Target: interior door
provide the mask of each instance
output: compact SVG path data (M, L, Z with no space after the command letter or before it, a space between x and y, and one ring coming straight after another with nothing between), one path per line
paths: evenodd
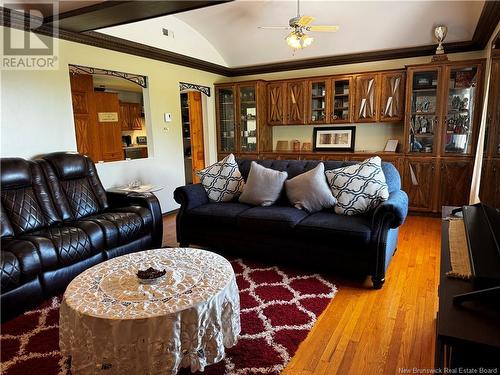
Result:
M204 146L203 125L203 119L202 106L201 93L196 91L188 92L189 113L191 144L192 168L192 173L193 183L200 182L196 172L205 168Z
M101 142L102 152L102 159L105 161L109 161L124 160L124 155L121 137L121 124L119 120L119 115L120 109L118 97L117 93L101 92L95 92L97 116L97 122ZM99 114L116 114L116 122L110 117L99 119Z
M381 97L380 102L381 106L380 111L380 121L385 122L393 122L402 121L404 117L404 108L405 76L405 72L388 72L384 73L381 73Z
M305 83L304 79L299 81L290 81L286 83L286 93L287 111L285 123L290 124L305 124Z
M284 86L282 82L273 83L268 83L267 87L268 123L270 125L279 125L284 123L285 116L284 113Z
M377 111L380 93L379 84L379 73L368 73L355 76L355 88L356 92L355 101L355 112L354 114L355 122L376 122L379 118Z

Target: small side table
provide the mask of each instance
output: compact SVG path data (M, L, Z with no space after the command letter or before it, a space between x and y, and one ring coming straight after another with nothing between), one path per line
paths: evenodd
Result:
M163 186L157 185L141 185L137 187L122 186L116 187L115 187L108 189L107 190L107 191L115 193L152 193L157 192L163 190Z

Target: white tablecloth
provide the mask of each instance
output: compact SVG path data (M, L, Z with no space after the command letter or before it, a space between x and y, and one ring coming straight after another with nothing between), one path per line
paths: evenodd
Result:
M240 331L239 296L234 273L229 262L217 254L203 250L187 248L169 248L139 252L115 258L88 269L73 280L66 290L60 309L60 348L63 355L71 357L71 368L73 375L86 374L125 374L130 375L175 374L180 367L190 367L192 371L203 370L205 366L219 361L224 358L225 349L235 345ZM147 285L139 283L136 275L137 269L146 269L151 266L160 270L167 269L167 274L155 284Z

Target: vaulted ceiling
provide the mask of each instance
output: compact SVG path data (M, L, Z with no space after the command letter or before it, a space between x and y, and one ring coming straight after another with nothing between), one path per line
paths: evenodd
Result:
M285 0L237 0L232 2L115 27L99 31L115 36L133 40L140 43L177 52L182 42L182 53L232 68L237 67L337 55L421 46L436 44L432 31L436 25L443 24L448 26L447 42L470 41L473 37L485 1L331 1L301 0L301 14L316 17L315 24L332 24L341 26L337 33L312 33L316 41L308 48L294 53L285 43L286 30L260 30L258 26L287 25L290 18L296 15L296 2ZM193 39L192 45L186 45L185 34L191 28L204 38L205 46L201 45L199 39ZM169 39L162 34L162 27L173 31L174 37ZM214 56L205 52L211 46L220 56Z

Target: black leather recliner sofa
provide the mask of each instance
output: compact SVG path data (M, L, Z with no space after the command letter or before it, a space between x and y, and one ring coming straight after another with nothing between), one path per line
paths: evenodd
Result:
M33 162L19 158L1 158L1 301L2 321L7 319L41 302L44 298L61 293L72 279L86 269L104 260L132 252L161 247L162 237L162 217L159 202L153 194L123 194L106 192L99 179L94 163L88 157L74 153L59 152L45 155Z

